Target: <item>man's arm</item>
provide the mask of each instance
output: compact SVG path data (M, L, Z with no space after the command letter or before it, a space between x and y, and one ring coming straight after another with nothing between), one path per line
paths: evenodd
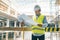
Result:
M41 27L47 27L48 25L48 23L45 15L43 22L43 26Z
M46 23L48 23L45 15L43 22L43 24Z
M18 20L21 24L21 21L23 23L27 26L37 25L37 23L35 22L30 18L26 15L24 14L18 16ZM25 22L23 22L23 21L24 21Z

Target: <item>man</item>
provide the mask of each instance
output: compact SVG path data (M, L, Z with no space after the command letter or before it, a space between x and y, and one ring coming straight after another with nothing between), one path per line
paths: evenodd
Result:
M45 29L43 25L43 24L47 24L46 16L45 16L41 14L41 10L39 6L40 5L36 5L34 8L35 14L36 14L33 18L34 21L38 23L37 26L32 26L32 40L45 40Z
M25 25L29 27L29 26L32 26L32 40L37 40L38 39L38 40L44 40L45 39L45 33L44 32L46 31L44 29L47 26L45 26L47 23L46 17L44 15L41 15L40 11L41 12L41 10L40 7L37 4L34 9L35 10L35 14L37 15L33 17L33 20L32 20L26 15L25 14L22 14L22 15L18 15L18 21L22 24L21 26L24 26ZM33 20L35 20L33 21ZM44 24L45 24L45 25Z

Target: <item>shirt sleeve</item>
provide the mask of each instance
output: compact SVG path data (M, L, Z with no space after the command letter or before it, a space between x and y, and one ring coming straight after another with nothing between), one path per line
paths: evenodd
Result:
M41 27L47 27L48 25L48 23L45 15L43 22L43 26Z
M46 23L48 23L45 15L43 22L43 24Z

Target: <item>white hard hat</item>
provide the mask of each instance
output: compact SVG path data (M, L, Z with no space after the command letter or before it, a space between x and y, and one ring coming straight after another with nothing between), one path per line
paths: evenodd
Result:
M36 5L34 8L35 12L37 10L41 10L39 5Z

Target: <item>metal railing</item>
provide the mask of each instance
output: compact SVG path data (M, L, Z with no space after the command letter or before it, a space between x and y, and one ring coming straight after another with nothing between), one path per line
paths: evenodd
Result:
M60 38L59 39L57 38L59 37L60 37L60 28L47 28L49 27L45 28L45 32L50 32L50 36L48 37L50 40L54 40L53 36L54 38L54 33L55 35L56 40L58 40L59 40ZM7 27L3 27L1 28L0 29L0 30L5 31L22 31L22 39L24 40L24 32L27 31L31 31L32 29L27 27L23 27L19 28L20 27L11 28ZM16 32L13 33L16 34ZM54 29L54 30L53 31L53 29ZM57 31L57 29L58 29L58 30ZM14 40L15 40L15 39L14 38Z

